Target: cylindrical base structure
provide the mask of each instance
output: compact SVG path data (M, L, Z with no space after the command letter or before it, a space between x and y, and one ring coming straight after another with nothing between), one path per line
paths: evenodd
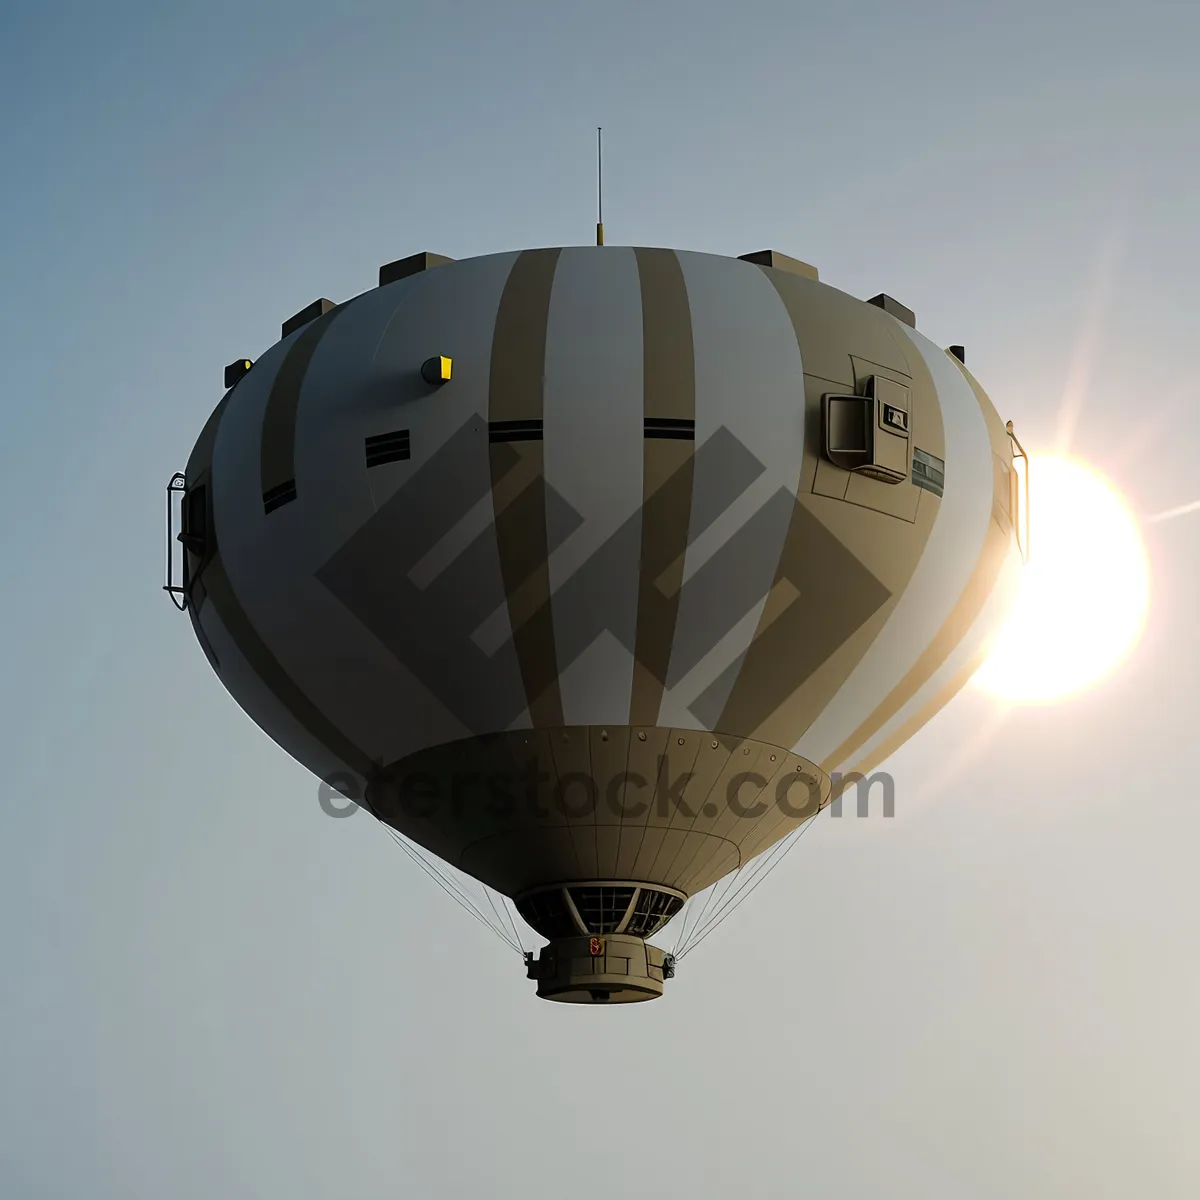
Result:
M655 999L662 995L664 975L669 976L668 954L636 936L611 934L591 937L583 936L554 939L542 949L537 960L528 960L528 977L536 980L538 997L561 1002L587 1004L629 1003Z

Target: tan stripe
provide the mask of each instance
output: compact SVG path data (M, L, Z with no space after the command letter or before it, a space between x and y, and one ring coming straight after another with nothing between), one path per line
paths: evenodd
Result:
M983 550L965 590L932 642L874 712L826 758L819 764L828 774L867 742L897 714L944 664L975 622L994 588L1008 553L1009 535L994 521L989 524Z
M930 370L918 347L907 339L899 343L904 334L893 332L893 336L906 354L907 372L912 380L910 421L913 446L941 459L945 458L945 432L940 399ZM922 492L922 501L927 496L936 501L930 492Z
M983 413L993 453L994 477L994 493L993 516L1003 529L1013 532L1012 492L1013 476L1013 449L1006 430L989 397L966 367L954 356L947 353L948 357L955 363L972 389Z
M837 677L841 680L863 654L877 631L875 617L892 597L887 587L800 501L794 508L770 599L786 606L781 612L771 603L765 606L717 726L722 732L782 746L793 745L825 704L836 682L826 680L816 696L800 697L801 688L850 641L854 643L853 663L840 657ZM798 596L790 589L780 586L784 580L794 581Z
M882 763L912 737L962 689L979 667L986 655L986 648L981 648L921 709L884 740L864 759L853 766L851 770L845 773L837 790L838 795L854 782L853 776L857 774L867 775Z
M352 743L312 702L289 675L259 635L238 600L218 554L205 570L205 582L209 598L228 634L257 677L278 701L317 742L368 781L378 765L363 751Z
M311 736L367 780L377 766L365 753L351 743L313 704L286 672L254 628L236 596L221 560L212 493L211 465L220 423L240 383L227 393L208 420L190 456L186 472L189 487L205 479L209 487L208 537L214 550L203 571L203 590L229 636L256 676L281 705ZM212 655L194 612L192 618L203 647Z
M922 493L913 523L867 514L853 504L810 492L819 456L822 380L853 378L852 347L884 368L911 377L914 444L943 447L942 419L932 378L922 362L916 369L891 330L887 315L810 281L768 271L767 275L788 311L805 370L806 435L804 459L797 485L799 496L777 568L773 598L787 607L766 605L753 640L741 664L718 726L724 732L784 746L794 745L867 652L916 569L932 528L938 505ZM889 521L889 537L880 537L879 520ZM787 581L800 596L781 586Z
M906 357L892 330L893 320L884 312L832 287L784 272L766 269L764 273L778 293L792 321L801 353L803 369L806 374L847 384L855 380L850 354L879 366L905 371Z
M549 583L543 443L539 440L496 444L490 448L492 488L499 559L513 637L532 723L536 727L563 725L563 719ZM547 323L553 282L560 251L556 248L523 251L514 262L501 298L494 331L490 366L489 421L543 419ZM532 503L513 503L523 492ZM518 453L519 463L512 467L512 450Z
M303 381L318 344L334 322L354 301L347 301L307 325L289 349L273 381L264 414L260 455L260 491L265 492L295 478L295 435L298 405Z
M643 493L638 608L630 724L657 724L676 626L692 504L694 442L668 439L644 439ZM643 401L645 417L695 420L695 368L690 308L683 274L677 255L670 250L639 248L635 252L639 271L643 332Z
M222 399L206 422L189 458L185 471L185 487L189 491L202 482L208 486L207 541L215 556L217 544L212 512L211 462L218 428L238 385L235 385ZM194 631L214 670L219 670L219 660L199 619L208 595L203 581L208 565L186 548L184 553L188 568L187 603Z
M972 389L983 413L988 431L993 453L1006 462L1011 462L1012 450L1004 425L990 398L965 365L954 356L946 352L948 357L960 371ZM1004 506L1007 510L1008 502L1006 497Z
M980 556L963 592L935 637L913 666L864 722L819 764L826 773L834 769L879 732L912 698L916 693L943 665L974 623L995 586L1008 552L1011 526L1008 521L1009 496L1006 477L994 476L993 515ZM990 401L974 381L968 377L989 427L994 449L995 439L989 414L993 411ZM920 356L914 347L913 359Z
M188 460L185 472L186 486L189 488L195 485L202 477L210 472L213 454L218 428L226 410L241 381L226 393L206 422Z

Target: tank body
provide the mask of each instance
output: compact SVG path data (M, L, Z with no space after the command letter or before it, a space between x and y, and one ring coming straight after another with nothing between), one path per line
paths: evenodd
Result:
M439 264L369 291L304 323L263 354L216 407L186 468L190 619L215 672L246 713L289 754L438 856L517 900L525 918L548 937L653 933L690 896L762 852L829 800L831 774L871 770L931 717L969 679L1006 608L1019 557L1013 537L1011 451L1002 420L963 364L891 312L792 271L702 253L611 246L519 251ZM867 428L837 426L837 398L864 400ZM857 466L886 442L883 467ZM447 381L422 367L447 358Z

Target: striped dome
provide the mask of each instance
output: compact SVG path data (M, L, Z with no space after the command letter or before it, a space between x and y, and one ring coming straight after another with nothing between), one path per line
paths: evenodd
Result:
M785 815L732 835L727 814L662 820L654 857L644 853L650 817L587 817L583 843L573 818L493 820L475 811L429 821L388 808L383 786L403 764L441 762L453 747L482 761L511 760L522 744L560 780L574 768L615 779L657 748L681 746L710 788L753 750L763 772L801 771L826 802L830 773L872 769L928 720L969 678L1006 606L1018 559L1011 516L1011 451L1003 423L964 365L896 316L799 273L712 255L659 249L586 247L521 251L441 264L371 290L306 322L265 353L219 404L196 445L186 471L192 533L188 586L193 627L221 681L256 723L317 776L361 779L382 819L509 895L575 879L647 879L689 895L763 850L797 823ZM900 482L836 464L829 453L827 397L885 396L902 462ZM448 382L431 381L422 365L443 355L452 363ZM628 849L631 827L642 829L637 854Z

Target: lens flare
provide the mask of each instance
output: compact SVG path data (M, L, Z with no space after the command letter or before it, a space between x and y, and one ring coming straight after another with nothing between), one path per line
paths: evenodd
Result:
M995 697L1018 704L1052 704L1092 686L1115 670L1130 654L1144 630L1149 600L1148 558L1137 519L1117 488L1105 476L1076 458L1058 456L1033 456L1030 473L1030 561L1024 568L1011 612L973 682Z

